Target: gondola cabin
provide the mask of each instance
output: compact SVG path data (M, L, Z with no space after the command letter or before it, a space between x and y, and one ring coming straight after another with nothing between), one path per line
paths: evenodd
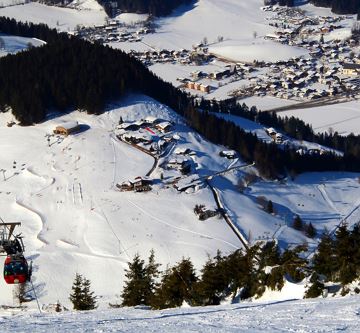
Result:
M20 256L16 256L8 255L5 260L4 267L4 278L6 283L9 284L13 284L24 283L29 280L29 275L30 273L28 264L26 260L22 255Z

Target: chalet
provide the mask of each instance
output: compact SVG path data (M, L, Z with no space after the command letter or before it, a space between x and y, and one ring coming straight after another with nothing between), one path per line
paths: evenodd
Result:
M121 191L130 191L141 192L150 191L152 182L148 177L141 177L139 176L131 180L126 181L120 184L116 184L116 187Z
M72 121L74 122L65 122L62 124L57 126L53 131L54 134L57 134L67 136L78 131L79 131L80 127L79 123L76 121Z
M200 87L200 91L202 92L209 93L210 91L210 86L208 85L201 84Z
M220 151L219 155L222 157L225 157L229 159L234 159L236 156L236 152L234 151Z
M170 130L172 126L173 125L169 122L166 121L159 123L154 126L158 129L158 130L162 132L166 132L170 131Z
M342 73L345 75L359 75L360 73L360 64L346 63L343 64L343 69Z
M181 148L179 147L175 149L174 152L177 155L187 155L191 153L191 150L188 148Z
M278 144L283 142L283 138L282 134L278 133L275 135L275 143L279 143Z
M191 169L191 165L189 161L185 158L184 159L180 158L175 158L168 161L167 166L168 169L174 169L180 171L184 174L189 173Z
M269 128L267 129L266 130L267 134L270 136L276 135L276 132L274 128Z

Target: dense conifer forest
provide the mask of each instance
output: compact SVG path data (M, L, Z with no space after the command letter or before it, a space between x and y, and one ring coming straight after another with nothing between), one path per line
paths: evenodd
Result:
M105 8L106 12L110 15L112 14L112 3L117 2L117 9L123 12L137 13L144 14L148 14L159 17L168 15L175 9L181 5L189 4L195 1L193 0L118 0L114 1L104 0L98 0L101 5Z
M334 13L341 14L355 14L359 13L360 9L360 0L311 0L310 2L317 6L323 7L327 7L331 8Z
M2 18L0 22L0 32L40 38L46 41L46 45L1 58L0 63L0 111L4 112L10 107L17 120L23 125L31 125L45 120L49 109L65 111L75 108L94 114L101 113L109 102L120 98L125 94L133 92L145 94L172 108L181 115L186 117L188 124L213 143L224 145L237 151L245 161L251 162L255 161L258 169L264 177L271 178L283 177L307 171L360 171L360 148L359 137L354 136L342 137L335 135L315 135L310 127L295 119L281 119L272 114L258 113L253 107L250 111L245 105L238 105L233 101L214 103L203 101L196 103L186 94L160 79L144 67L141 62L121 51L58 33L42 25L17 23L13 20ZM291 135L329 144L344 151L344 157L334 154L318 155L299 155L293 148L264 143L252 134L246 132L233 123L220 119L209 111L234 113L287 131Z
M103 6L108 15L112 16L120 12L135 13L144 14L148 14L159 17L168 15L175 9L181 5L191 4L197 0L97 0L99 4ZM58 5L62 6L70 2L66 0L40 0L40 2L50 5Z

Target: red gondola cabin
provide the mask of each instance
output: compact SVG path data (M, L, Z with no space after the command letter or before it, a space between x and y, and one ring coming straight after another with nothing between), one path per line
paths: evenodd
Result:
M8 255L6 258L4 266L4 278L7 284L12 284L25 283L29 278L29 269L28 264L26 260L22 255L20 256L14 256Z

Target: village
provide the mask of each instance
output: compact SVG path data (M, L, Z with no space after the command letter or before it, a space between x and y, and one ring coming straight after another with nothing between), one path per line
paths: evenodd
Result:
M223 59L209 51L209 44L206 39L193 45L192 49L169 50L165 49L155 49L149 46L145 51L130 50L129 53L150 67L156 64L178 64L197 68L189 72L189 77L177 77L178 87L198 96L206 97L220 87L239 81L239 87L229 89L228 96L240 99L252 96L269 96L298 102L309 101L322 98L351 98L357 96L360 90L360 50L358 41L350 37L346 38L330 38L331 34L344 30L344 21L353 18L345 16L309 16L302 10L298 8L289 8L269 5L261 8L270 15L267 19L268 24L275 29L274 33L259 37L274 42L305 49L307 55L274 62L259 61L255 59L251 62L242 62ZM156 32L151 23L144 21L128 26L116 20L110 20L104 25L92 27L80 27L73 33L93 42L106 43L110 44L118 42L141 42L144 35ZM217 43L222 43L222 38L218 39ZM216 69L211 65L216 62ZM199 71L199 66L205 69Z

